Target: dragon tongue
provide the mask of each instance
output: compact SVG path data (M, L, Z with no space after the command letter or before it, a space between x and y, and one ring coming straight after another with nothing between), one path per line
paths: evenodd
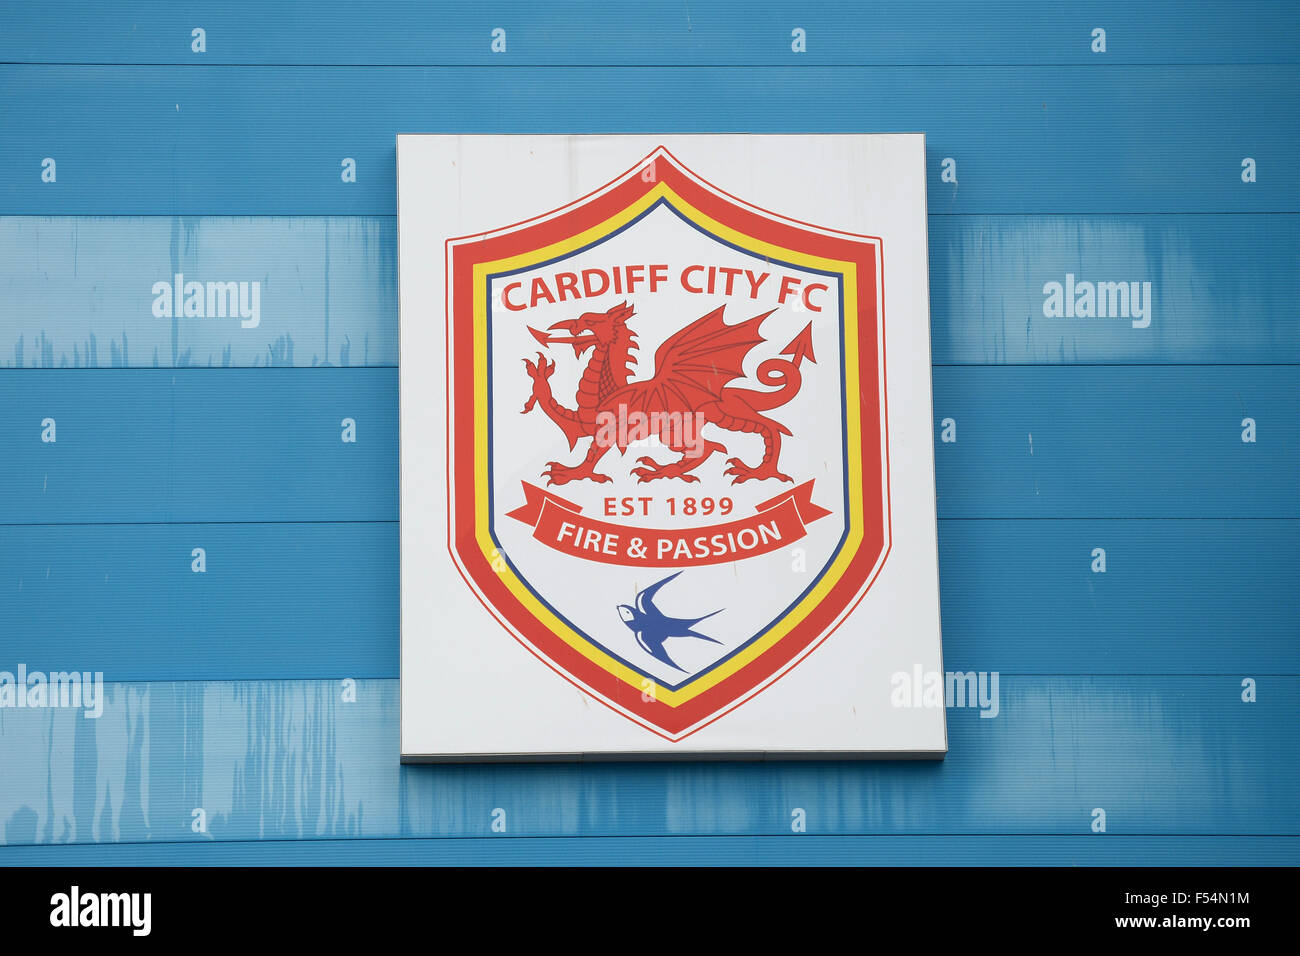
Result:
M528 330L541 345L547 346L551 341L547 334L532 327L528 327Z

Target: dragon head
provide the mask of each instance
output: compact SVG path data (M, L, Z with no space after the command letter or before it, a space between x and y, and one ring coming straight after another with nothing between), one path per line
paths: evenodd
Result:
M588 349L598 344L606 348L612 343L617 333L626 329L626 322L635 312L625 301L604 312L586 312L573 319L565 320L553 324L544 332L529 326L530 333L544 346L552 344L570 344L574 349L576 357ZM557 331L570 333L566 336L550 334Z

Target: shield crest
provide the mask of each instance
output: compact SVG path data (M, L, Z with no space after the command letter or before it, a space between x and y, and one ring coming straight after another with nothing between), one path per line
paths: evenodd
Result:
M463 578L498 622L543 663L599 701L668 741L682 740L782 678L842 624L879 573L890 547L882 244L878 238L826 229L747 203L699 177L662 147L603 187L559 210L446 244L449 548ZM836 640L867 639L849 627Z

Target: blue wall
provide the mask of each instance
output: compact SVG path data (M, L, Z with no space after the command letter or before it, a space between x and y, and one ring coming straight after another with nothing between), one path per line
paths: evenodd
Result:
M1300 863L1300 133L1300 7L1290 2L925 2L741 4L425 3L11 4L0 11L0 669L104 671L104 716L90 721L74 710L0 709L0 863L481 862ZM611 131L927 132L939 546L946 666L1001 674L999 715L949 708L950 755L942 764L398 766L396 132L607 132ZM152 286L174 277L261 282L260 323L154 317ZM1043 286L1081 280L1151 282L1151 323L1045 315ZM357 420L357 444L338 441L343 417ZM791 833L792 809L806 810L807 833ZM507 810L507 833L491 831L493 809Z

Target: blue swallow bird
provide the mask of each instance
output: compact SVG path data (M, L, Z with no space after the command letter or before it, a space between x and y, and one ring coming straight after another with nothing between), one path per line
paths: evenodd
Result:
M639 646L658 661L685 673L670 657L663 646L670 637L692 637L717 644L723 643L692 629L700 622L719 613L722 609L694 619L666 617L654 604L655 595L665 585L680 575L679 571L646 588L637 594L634 606L618 605L619 615L633 633Z

